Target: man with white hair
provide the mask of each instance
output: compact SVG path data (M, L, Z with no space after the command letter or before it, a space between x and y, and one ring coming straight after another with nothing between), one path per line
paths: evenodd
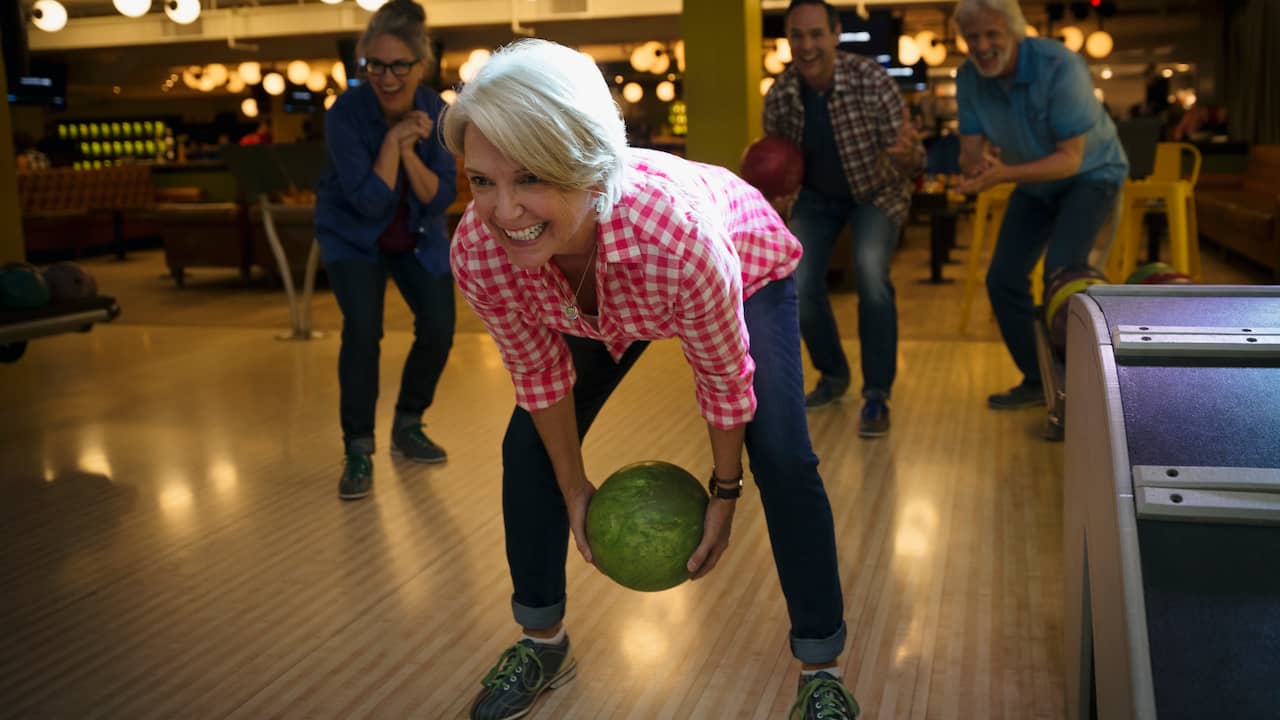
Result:
M1026 408L1044 403L1034 339L1035 303L1031 296L1029 275L1043 252L1046 278L1060 267L1086 264L1094 239L1108 217L1128 171L1128 161L1119 142L1115 126L1094 95L1092 79L1083 58L1056 40L1026 36L1026 23L1016 0L959 0L954 15L958 30L969 46L969 58L958 71L957 84L961 146L962 193L973 194L1002 183L1016 183L1000 229L987 278L988 293L1005 343L1024 379L1017 387L988 397L988 406L998 409Z

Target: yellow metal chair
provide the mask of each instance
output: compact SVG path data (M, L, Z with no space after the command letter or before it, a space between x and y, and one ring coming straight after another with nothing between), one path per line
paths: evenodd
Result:
M994 239L998 235L1009 198L1016 186L1012 183L1005 183L988 189L978 194L975 204L972 235L968 251L967 267L959 330L961 334L966 332L971 309L985 266L982 262L989 227L993 238L991 247L994 247ZM1032 296L1038 302L1043 292L1043 255L1032 274Z
M1170 249L1170 264L1177 270L1199 280L1201 271L1194 189L1201 167L1201 154L1193 144L1178 143L1158 143L1153 173L1143 180L1126 182L1123 191L1124 212L1118 235L1119 244L1110 252L1107 273L1114 281L1123 282L1135 269L1143 234L1143 216L1150 211L1157 210L1167 214ZM1188 176L1183 174L1184 157L1188 154L1192 160L1192 169Z

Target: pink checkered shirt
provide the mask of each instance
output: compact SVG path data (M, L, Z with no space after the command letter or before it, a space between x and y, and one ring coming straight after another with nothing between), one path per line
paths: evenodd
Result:
M617 360L633 341L678 337L694 374L697 400L704 418L715 427L728 429L751 421L757 405L752 387L754 369L743 312L743 300L771 281L790 276L799 261L803 249L767 201L754 189L723 168L695 163L665 153L634 149L630 152L622 198L598 224L598 330L582 319L570 321L563 316L564 302L574 293L561 272L550 264L528 271L514 266L470 205L465 212L454 235L451 251L452 269L461 292L489 330L514 383L517 404L531 412L551 406L570 392L577 377L563 333L601 340Z
M901 226L906 219L910 203L910 178L896 170L885 151L896 144L898 130L902 122L903 100L893 79L882 66L869 58L837 50L834 68L834 79L828 105L833 132L844 171L854 200L875 206ZM805 119L801 77L795 64L777 78L766 97L763 121L765 134L782 136L802 145ZM922 145L916 144L916 171L923 168L925 154Z

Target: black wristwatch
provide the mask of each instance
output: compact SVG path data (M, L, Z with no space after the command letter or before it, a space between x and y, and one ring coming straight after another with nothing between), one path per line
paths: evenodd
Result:
M741 495L743 484L743 476L741 471L736 478L730 479L718 479L713 471L710 478L708 489L709 493L712 497L729 500L737 500ZM736 483L732 485L727 485L730 483Z

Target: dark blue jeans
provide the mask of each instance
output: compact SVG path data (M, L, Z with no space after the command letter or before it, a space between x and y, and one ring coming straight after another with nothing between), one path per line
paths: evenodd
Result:
M848 223L853 233L852 249L858 290L858 318L864 398L888 398L895 378L898 334L895 295L889 274L890 262L899 237L899 226L879 208L847 199L833 199L803 188L792 209L789 227L804 246L804 254L795 274L799 296L800 329L813 365L827 381L849 385L851 375L828 294L827 274L840 231Z
M1110 183L1078 181L1068 184L1051 197L1040 197L1017 187L1010 197L986 278L989 297L1005 343L1015 363L1029 384L1041 381L1034 340L1035 302L1044 300L1031 296L1029 275L1043 253L1045 258L1044 275L1045 281L1058 268L1068 265L1086 265L1097 235L1114 209L1118 187Z
M383 335L384 300L388 274L392 277L402 296L414 315L414 340L404 366L396 409L396 419L418 419L431 404L452 345L455 326L455 302L452 278L450 274L435 275L427 271L412 252L394 255L380 254L377 262L345 260L326 263L328 278L343 315L342 341L339 355L340 415L346 453L372 453L375 447L374 434L376 404L379 387L380 341Z
M789 279L768 284L745 302L745 317L756 367L754 386L758 405L754 419L746 428L745 444L749 461L763 504L776 566L790 614L792 653L803 662L823 663L836 658L842 652L846 637L832 514L810 442L804 408L804 393L794 283ZM550 461L529 413L516 407L503 440L503 499L507 554L514 587L512 602L516 622L536 630L553 627L565 614L566 561L570 536L567 510ZM617 364L601 342L566 335L577 372L574 396L580 438L584 436L606 400L647 346L647 342L634 342Z

